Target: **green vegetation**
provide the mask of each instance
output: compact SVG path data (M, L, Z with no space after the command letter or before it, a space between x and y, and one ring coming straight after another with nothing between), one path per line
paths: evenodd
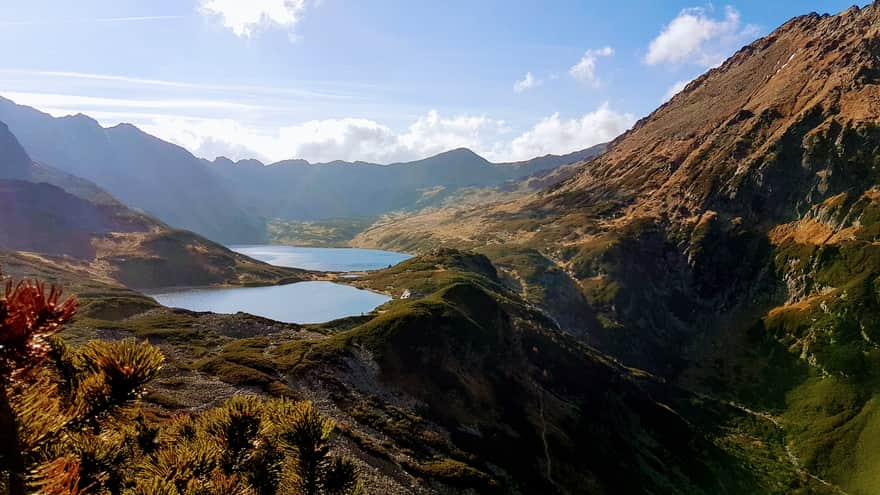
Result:
M357 469L350 461L330 455L330 444L335 426L333 422L322 418L310 403L279 399L267 401L253 396L236 396L220 407L197 416L183 415L164 422L158 427L150 428L148 438L141 440L144 458L134 468L133 485L129 493L139 494L168 493L194 494L209 493L245 493L266 494L285 493L309 495L341 495L361 493L362 489L357 479Z
M536 250L527 248L518 249L514 248L493 246L481 249L480 252L492 260L492 263L504 269L502 276L509 275L503 280L508 287L519 287L524 296L531 302L537 304L543 303L549 299L547 292L552 289L554 275L558 274L559 268Z
M331 219L316 221L301 221L278 219L272 219L267 222L267 231L268 241L273 244L279 244L299 246L324 247L346 247L355 236L368 228L376 221L376 217L366 217L364 218L353 218Z
M403 465L408 472L453 486L471 488L482 492L518 490L537 493L555 489L638 492L653 490L663 493L823 493L816 483L787 461L782 437L770 421L710 401L697 406L686 392L673 397L641 395L660 386L649 374L624 369L552 328L552 323L499 283L483 256L451 250L437 250L365 278L361 283L383 286L400 281L423 292L419 298L390 302L375 318L357 327L319 340L284 343L272 349L277 365L294 377L311 377L337 384L365 380L362 376L347 378L338 371L365 357L378 366L376 379L386 388L416 399L425 406L409 413L382 399L361 397L356 389L333 392L336 401L349 415L392 440L391 446L359 438L363 448L393 456L401 450L418 462L408 461ZM423 418L427 418L454 433L444 440ZM549 444L553 463L548 475L543 441ZM592 452L578 448L583 445L597 446ZM639 466L623 473L619 466ZM511 255L509 266L523 258ZM515 483L498 471L514 475ZM690 459L681 466L676 459Z
M282 378L276 370L276 363L265 352L268 343L262 338L252 338L235 340L223 346L219 353L195 362L193 367L216 376L225 382L236 385L248 385L262 388L266 392L275 396L290 396L290 391L284 383Z
M436 479L453 487L472 488L476 488L483 491L490 490L497 490L495 481L488 475L464 463L451 459L440 460L411 465L412 471L418 474L432 479Z
M152 298L129 291L115 290L117 291L82 291L77 294L80 304L79 315L100 320L121 320L160 307Z
M784 418L797 455L807 468L823 477L836 480L845 491L855 494L874 494L878 481L877 475L880 464L875 454L880 443L880 412L877 401L877 385L834 376L825 377L816 376L805 382L789 394L787 408Z
M500 283L496 269L486 257L462 252L457 250L440 248L432 250L422 255L405 261L388 269L370 273L354 281L356 285L399 296L407 289L418 294L427 295L443 287L459 282L471 282L488 287L493 287L500 290Z

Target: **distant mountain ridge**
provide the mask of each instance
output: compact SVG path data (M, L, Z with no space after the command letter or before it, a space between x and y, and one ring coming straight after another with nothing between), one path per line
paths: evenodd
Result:
M257 160L200 159L181 147L152 136L129 124L105 128L88 116L80 114L58 118L0 97L0 117L36 162L94 183L126 204L156 217L174 227L193 231L221 243L259 243L267 240L267 220L305 220L373 216L400 209L414 208L426 197L441 197L462 187L494 185L598 154L605 148L600 146L562 156L548 156L511 164L493 164L469 150L457 149L418 161L388 165L337 161L314 165L304 160L288 160L265 166Z
M265 163L257 159L251 159L232 160L223 156L219 157L214 160L204 160L209 163L219 165L250 166L302 165L325 166L331 165L335 166L344 165L393 167L407 165L437 165L454 158L472 162L481 165L486 165L502 167L512 167L516 174L526 171L539 171L565 164L574 163L595 156L596 150L603 150L606 145L600 144L585 149L561 155L549 154L531 159L512 162L491 162L469 148L460 147L417 160L384 164L359 160L354 161L336 160L325 162L311 162L301 158Z
M463 147L420 160L382 165L373 163L336 161L316 164L303 160L287 160L263 166L258 160L247 160L236 162L223 158L209 162L230 187L235 189L242 201L265 217L301 220L316 220L379 215L390 211L414 208L426 197L438 199L466 187L482 187L500 185L506 181L524 178L538 172L592 158L604 151L605 145L598 145L587 149L561 156L551 155L515 163L493 163Z

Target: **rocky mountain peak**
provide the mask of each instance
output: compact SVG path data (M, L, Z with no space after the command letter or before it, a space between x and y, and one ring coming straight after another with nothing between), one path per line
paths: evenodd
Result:
M861 8L854 7L834 16L812 14L794 18L769 35L743 48L721 65L688 84L686 88L611 144L608 152L555 192L557 199L576 197L582 200L613 200L625 206L624 213L686 219L707 209L727 210L732 216L785 218L804 203L836 194L850 186L849 182L838 180L842 174L827 159L830 153L846 152L846 144L873 139L880 112L880 3Z

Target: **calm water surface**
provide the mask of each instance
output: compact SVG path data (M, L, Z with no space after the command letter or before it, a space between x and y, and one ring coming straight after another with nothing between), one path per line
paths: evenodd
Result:
M240 311L288 323L318 323L369 312L390 299L386 296L344 285L323 281L308 281L279 286L212 289L194 289L151 295L160 303L166 306L183 308L195 311L208 311L218 313L235 313Z
M367 249L343 248L323 248L301 247L270 245L234 245L228 247L232 250L248 256L274 265L320 271L344 272L374 270L388 267L409 259L411 255L387 251Z
M151 294L158 302L166 306L183 308L194 311L208 311L218 313L235 313L240 311L288 323L318 323L369 312L391 299L387 296L345 285L322 281L310 281L269 287L191 289ZM359 271L379 269L396 264L410 257L406 254L375 250L323 248L306 248L264 245L230 246L235 251L274 265L324 271Z

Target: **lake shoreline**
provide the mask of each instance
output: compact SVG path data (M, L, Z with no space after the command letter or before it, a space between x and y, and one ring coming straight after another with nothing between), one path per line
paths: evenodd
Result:
M233 314L242 312L285 323L300 324L319 324L342 318L369 314L377 308L394 299L393 294L356 285L357 280L371 272L387 268L410 258L409 254L354 248L298 248L274 245L234 245L229 247L239 253L272 265L299 269L309 273L311 279L272 284L226 284L210 286L155 288L142 293L164 306L198 312L208 312L220 314Z

